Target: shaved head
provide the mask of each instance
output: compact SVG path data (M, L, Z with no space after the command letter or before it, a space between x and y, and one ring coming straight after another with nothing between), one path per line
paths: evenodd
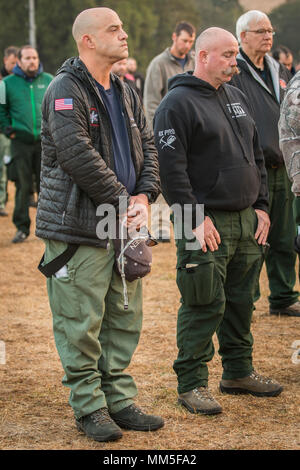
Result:
M95 34L99 27L105 24L111 19L118 17L116 13L112 10L103 6L98 8L93 8L82 11L76 18L73 25L72 31L73 37L78 46L80 44L83 36L87 34Z
M200 50L205 50L209 51L217 47L225 41L232 40L237 41L233 34L228 31L221 28L215 27L211 27L202 32L198 37L196 41L195 47L196 57Z
M73 37L76 42L79 53L79 57L84 64L95 79L104 86L109 85L109 76L112 65L119 60L127 58L128 54L127 34L123 28L123 24L118 15L114 10L104 7L85 9L75 19L72 30Z
M239 51L237 39L230 32L218 27L211 27L202 32L196 40L195 51L195 66L194 75L199 78L209 83L216 88L229 81L234 74L238 73L236 58Z

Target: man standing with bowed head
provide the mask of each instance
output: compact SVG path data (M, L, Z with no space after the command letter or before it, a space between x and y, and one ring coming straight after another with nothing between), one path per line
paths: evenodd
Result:
M144 97L143 101L146 115L149 125L153 126L153 120L155 112L158 106L168 90L168 80L174 76L194 69L194 59L190 52L195 40L195 29L193 25L184 21L180 21L176 26L172 36L172 45L166 49L160 54L153 58L147 69L144 87ZM152 211L152 223L151 228L155 238L162 242L166 243L170 242L170 216L168 207L162 195L160 195Z
M115 259L113 245L108 238L97 238L96 227L101 218L97 215L102 207L112 206L118 211L120 196L127 201L127 214L130 227L137 229L148 220L148 204L154 202L160 190L157 155L152 132L147 125L140 102L135 92L110 72L114 63L128 56L127 35L116 12L107 8L93 8L81 12L73 24L73 34L79 53L79 57L68 59L59 70L46 95L43 105L43 117L41 190L38 208L36 234L45 240L46 249L42 269L53 269L46 273L49 299L52 312L55 341L65 373L63 383L71 389L70 402L75 414L77 428L98 442L122 438L121 427L141 431L153 431L165 425L162 418L145 414L133 402L137 389L132 377L124 372L128 365L138 343L142 324L142 288L140 279L127 284L129 305L126 311L123 305L123 288L121 278L113 269Z
M169 205L178 204L185 210L185 206L192 207L192 230L198 242L198 249L188 249L186 237L177 240L177 284L181 294L181 305L178 313L177 332L178 356L173 365L178 379L179 402L193 413L216 414L222 411L220 404L214 399L208 388L208 363L214 355L213 336L216 331L219 342L219 352L222 358L223 374L220 386L222 393L247 393L257 396L277 396L283 387L253 370L252 351L253 339L250 331L255 288L262 261L263 246L266 242L269 226L266 172L250 104L244 94L238 89L227 84L236 72L238 43L232 34L222 29L213 27L204 31L196 41L195 72L179 75L170 80L169 91L159 106L154 119L155 140L158 150L163 194ZM198 204L204 204L204 223L197 226L196 210ZM170 146L166 137L171 133L173 138ZM200 235L204 224L204 238Z
M296 261L296 254L294 250L294 239L296 235L296 226L293 216L293 201L294 197L291 191L291 185L286 172L283 156L279 144L278 123L280 116L280 107L286 87L291 75L287 68L268 55L272 48L274 31L270 20L266 14L257 10L250 10L241 16L236 22L236 34L240 44L240 48L237 60L240 73L233 77L232 84L245 93L252 105L256 124L264 156L268 179L269 198L270 202L269 212L271 224L268 240L270 247L266 257L266 267L269 283L270 292L269 299L269 312L273 315L283 315L300 317L300 304L298 300L299 292L294 290L296 279L295 265ZM259 297L258 290L255 299Z

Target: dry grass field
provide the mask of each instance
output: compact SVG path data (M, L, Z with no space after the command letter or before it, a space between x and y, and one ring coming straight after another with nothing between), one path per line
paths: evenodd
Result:
M173 361L176 356L176 316L179 303L179 297L175 283L175 244L161 244L153 250L154 258L153 272L144 280L144 323L140 342L130 366L130 372L135 377L139 390L137 402L143 409L164 416L165 428L153 433L144 433L125 431L122 440L112 443L97 443L78 433L74 423L72 411L67 402L69 391L61 385L63 373L53 339L51 314L46 293L45 280L36 268L43 251L43 243L31 234L24 244L14 245L10 242L16 230L11 222L13 189L10 184L9 217L0 219L0 340L6 343L6 365L0 365L0 449L10 450L15 449L38 450L45 449L150 450L209 450L300 449L300 397L300 366L292 362L292 343L300 338L300 318L270 317L267 311L267 298L268 291L265 272L262 273L261 284L262 294L253 317L254 351L255 366L262 374L272 376L284 385L284 391L279 397L273 398L222 395L217 388L221 374L221 362L217 352L210 366L210 388L224 409L222 414L209 417L190 414L177 405L176 378L172 368ZM31 209L32 221L35 216L35 209Z

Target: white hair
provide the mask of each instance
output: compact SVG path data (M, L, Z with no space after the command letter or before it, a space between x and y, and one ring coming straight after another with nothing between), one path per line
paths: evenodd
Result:
M239 43L241 43L241 32L247 31L248 30L250 25L253 21L258 22L263 19L267 18L268 20L268 16L264 13L258 10L250 10L239 17L236 24L236 36L238 40Z

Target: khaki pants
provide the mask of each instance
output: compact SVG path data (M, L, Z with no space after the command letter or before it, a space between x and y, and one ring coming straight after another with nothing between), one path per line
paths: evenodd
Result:
M124 372L130 362L139 340L142 323L142 285L140 280L128 283L129 309L124 311L121 278L113 271L114 257L113 247L109 250L81 245L67 265L67 272L60 278L53 276L47 280L48 295L53 316L53 328L56 345L65 373L62 383L71 389L69 402L77 418L91 413L102 407L107 407L114 414L132 403L137 391L133 378ZM45 264L49 262L65 250L67 245L61 242L46 240Z
M162 195L160 194L155 203L151 207L151 232L154 237L158 239L164 238L165 239L170 239L170 210L168 205Z

